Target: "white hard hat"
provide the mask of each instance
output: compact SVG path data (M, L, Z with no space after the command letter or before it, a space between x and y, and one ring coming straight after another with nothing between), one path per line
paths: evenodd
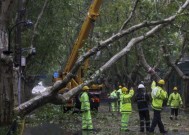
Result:
M144 88L146 87L142 84L139 84L138 87L138 89L143 88Z

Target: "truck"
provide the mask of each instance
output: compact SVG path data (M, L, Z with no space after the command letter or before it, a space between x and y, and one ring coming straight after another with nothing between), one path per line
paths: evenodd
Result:
M67 62L63 71L64 72L59 72L58 75L56 73L56 77L53 78L53 82L55 82L59 80L62 80L66 75L66 74L70 72L78 57L79 53L79 49L81 49L89 35L91 29L93 28L95 20L96 20L99 15L99 10L102 3L102 0L93 0L93 1L90 6L88 12L80 30L80 31L74 44L70 54L67 60ZM66 88L61 89L59 92L60 94L65 92L65 90L69 90L77 86L82 83L83 83L84 71L86 71L89 65L87 64L89 63L88 60L86 60L83 66L79 68L79 69L76 76L67 84ZM94 85L90 86L89 95L91 103L91 109L99 110L98 109L100 100L99 95L100 97L101 90L103 86L101 83L101 85L97 84L92 84ZM71 108L75 107L79 109L80 109L80 103L78 97L80 96L78 95L68 101L64 106L64 111L70 110Z

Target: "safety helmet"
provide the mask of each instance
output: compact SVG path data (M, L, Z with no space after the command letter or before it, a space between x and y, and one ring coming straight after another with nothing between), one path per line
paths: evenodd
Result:
M120 84L119 86L120 90L122 87Z
M178 90L177 87L174 87L173 90Z
M162 79L161 78L158 82L158 84L164 85L165 83L166 82Z
M82 90L85 91L89 90L89 87L88 86L84 86Z
M138 89L142 89L146 87L142 84L139 84L138 87Z
M125 87L123 87L122 90L122 92L127 92L129 90Z

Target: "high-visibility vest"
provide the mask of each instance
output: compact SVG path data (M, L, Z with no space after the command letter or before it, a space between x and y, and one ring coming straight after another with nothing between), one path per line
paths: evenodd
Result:
M117 98L117 96L116 91L113 91L112 93L111 91L110 98L114 98L112 99Z
M131 113L132 110L131 99L132 98L134 94L134 90L131 89L129 93L127 94L123 93L121 97L122 104L121 108L121 112L124 113Z
M120 89L118 90L117 91L117 97L120 99L122 95L122 90Z
M179 108L179 106L183 104L182 101L181 97L179 93L174 93L174 92L170 94L167 105L170 105L172 109L173 108Z
M167 100L167 92L162 88L158 86L154 88L156 91L157 92L153 93L152 98L152 108L156 110L161 110L162 108L163 102L166 98Z
M83 111L90 110L90 106L89 97L87 92L83 92L80 98L81 106L81 110Z

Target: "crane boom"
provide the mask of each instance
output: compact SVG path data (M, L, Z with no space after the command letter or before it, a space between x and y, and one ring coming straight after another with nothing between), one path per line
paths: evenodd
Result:
M93 0L91 4L86 17L82 25L81 29L75 42L72 49L70 54L67 60L67 62L64 69L63 74L63 78L69 72L70 72L76 61L78 57L78 52L80 48L84 45L84 43L88 37L89 35L89 33L93 26L96 19L99 15L99 10L102 3L102 0ZM82 80L83 74L83 68L80 67L80 68L77 73L76 77L71 80L67 85L67 88L70 89L71 89L77 86L83 82ZM87 62L85 62L85 70L87 67ZM61 93L62 89L60 92Z
M84 42L87 38L91 29L93 24L98 16L99 16L99 15L98 11L99 13L100 6L102 2L102 0L93 0L93 2L90 7L84 22L79 33L78 37L75 42L70 55L69 57L66 65L64 71L66 73L70 71L77 59L78 55L78 50L83 46Z
M81 29L75 42L72 49L70 54L67 60L67 62L63 71L63 75L62 72L58 73L58 75L54 75L53 81L56 82L56 81L64 79L64 78L68 72L69 73L74 65L78 57L78 54L79 50L84 44L89 35L89 33L93 26L93 24L98 16L99 16L99 10L102 3L102 0L93 0L91 4L86 17L82 25ZM71 80L67 85L67 86L59 91L60 94L65 92L65 90L69 90L77 86L83 82L82 79L83 70L88 68L87 62L88 60L84 63L84 69L83 67L83 66L79 68L79 69L76 76L73 78ZM98 85L94 84L90 86L90 92L93 92L93 95L92 100L95 101L91 103L92 108L94 108L98 110L99 104L100 101L99 96L102 86L103 87L102 83L101 85ZM64 106L64 110L70 109L71 108L75 106L77 108L78 108L79 102L77 102L76 98L72 97Z

